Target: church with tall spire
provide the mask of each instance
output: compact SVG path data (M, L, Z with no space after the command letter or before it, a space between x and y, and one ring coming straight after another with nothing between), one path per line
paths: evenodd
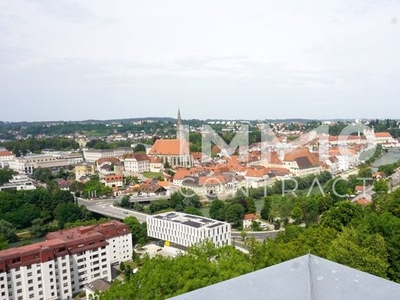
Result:
M193 159L189 147L189 143L187 140L182 122L181 114L178 108L178 114L176 124L176 139L162 139L156 140L151 149L149 153L149 156L154 158L161 159L164 164L167 162L173 167L190 167L193 163Z

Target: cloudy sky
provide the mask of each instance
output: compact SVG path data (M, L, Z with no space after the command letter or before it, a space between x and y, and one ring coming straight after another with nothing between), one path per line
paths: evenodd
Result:
M400 118L400 1L372 0L350 1L346 0L324 1L317 0L203 1L143 1L121 0L111 1L89 0L75 1L47 0L0 0L0 120L7 121L76 120L159 116L175 117L179 106L184 118L264 119L269 118Z

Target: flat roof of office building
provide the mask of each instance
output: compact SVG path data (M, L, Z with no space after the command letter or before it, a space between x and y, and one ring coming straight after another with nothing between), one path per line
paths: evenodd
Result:
M214 228L220 226L227 225L228 223L223 222L209 218L204 217L180 212L172 212L167 212L155 215L150 217L160 219L176 223L181 223L181 224L196 228Z

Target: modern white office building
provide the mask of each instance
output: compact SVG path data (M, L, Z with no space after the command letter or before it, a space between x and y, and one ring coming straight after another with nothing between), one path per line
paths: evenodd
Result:
M0 185L0 191L13 190L19 191L20 190L35 190L36 188L34 184L33 185L33 180L26 175L21 174L23 175L12 175L12 179L9 180L9 182L4 184L5 185Z
M147 216L147 232L148 236L164 241L166 246L168 245L184 249L196 243L202 242L207 239L211 241L218 247L231 244L231 224L200 216L192 215L180 212L167 212L152 216Z
M74 295L84 290L85 284L100 278L111 282L111 266L131 259L132 251L132 239L130 230L125 224L115 221L111 221L100 225L85 226L49 233L46 237L46 241L34 244L0 251L0 300L43 299L72 299Z

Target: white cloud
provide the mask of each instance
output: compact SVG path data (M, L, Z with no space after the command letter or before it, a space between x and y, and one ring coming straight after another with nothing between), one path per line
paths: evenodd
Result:
M152 107L160 105L160 100L174 112L176 107L190 100L210 104L207 111L195 105L188 105L188 116L206 118L210 114L219 114L223 117L246 115L262 117L263 111L256 107L266 99L283 103L285 110L270 107L267 114L295 117L335 117L350 116L360 102L374 101L378 94L398 109L398 84L400 62L397 58L400 51L399 23L394 22L400 7L399 1L317 1L200 1L120 1L112 2L95 0L83 1L30 1L14 0L0 3L0 100L6 102L19 100L19 104L52 101L52 106L64 105L69 97L96 107L97 118L108 117L111 110L96 104L101 98L103 102L114 93L113 102L119 108L129 103L143 108L131 113L146 115L156 113ZM21 112L11 107L0 114L0 119L31 118L31 111ZM41 112L43 119L70 118L66 109ZM372 111L362 110L365 116L383 115L394 116L395 109L378 108ZM324 101L329 109L310 110L309 104ZM352 109L345 111L330 103L344 103ZM118 117L119 109L114 109L112 117ZM158 114L166 114L167 110L160 110ZM213 105L219 109L209 111ZM79 116L85 119L84 110Z

